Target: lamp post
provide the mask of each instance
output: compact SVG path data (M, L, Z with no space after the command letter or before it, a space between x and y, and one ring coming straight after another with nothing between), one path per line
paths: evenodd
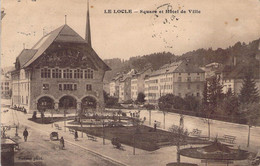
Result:
M104 123L104 119L101 121L103 122L102 127L103 125L103 145L105 145L105 132L104 127L105 127ZM102 116L102 118L103 118L103 117Z
M66 99L64 99L64 130L66 133L66 126L65 128L66 124L66 112L68 105L68 100Z
M82 118L80 118L81 131L81 136L83 139L83 125Z

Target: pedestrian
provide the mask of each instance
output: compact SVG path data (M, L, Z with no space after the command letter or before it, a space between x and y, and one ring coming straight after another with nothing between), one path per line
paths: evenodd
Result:
M64 139L65 138L61 137L60 142L60 149L64 149L65 148L65 144Z
M76 129L74 135L76 141L78 138L78 133Z
M156 119L154 122L154 131L156 131L157 125Z
M26 141L27 143L28 132L26 127L23 133L25 143Z

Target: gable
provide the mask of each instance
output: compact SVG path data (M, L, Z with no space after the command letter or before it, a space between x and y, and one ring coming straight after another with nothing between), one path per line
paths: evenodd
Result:
M51 65L56 65L51 61L52 57L56 57L56 60L58 60L57 65L59 66L63 66L68 65L67 67L71 66L72 67L79 63L80 66L86 67L88 66L97 67L97 66L106 71L111 70L100 58L96 53L91 46L88 45L86 41L71 28L67 25L64 25L60 27L41 38L32 48L32 49L37 51L34 54L22 67L28 67L37 60L37 64L41 65L45 64L49 61ZM40 64L39 60L38 60L41 56L45 56L49 47L55 43L68 44L72 45L74 44L78 44L82 46L81 49L82 49L89 54L88 59L88 61L84 61L84 59L80 59L80 58L84 58L84 56L79 57L74 52L73 56L69 56L70 58L63 57L60 55L48 55L46 56L44 61ZM66 58L63 61L62 58Z

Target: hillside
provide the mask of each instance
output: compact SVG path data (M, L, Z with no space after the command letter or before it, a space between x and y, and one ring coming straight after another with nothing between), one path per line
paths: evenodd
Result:
M239 42L225 49L219 48L215 50L211 49L203 49L203 48L185 53L181 56L177 56L169 52L155 53L147 55L132 57L128 60L122 60L118 58L104 60L107 65L111 67L112 70L106 73L105 77L105 81L110 81L117 73L121 73L128 72L132 68L138 71L144 70L143 69L148 66L151 66L153 70L156 70L163 65L177 60L189 59L191 63L197 66L205 66L205 65L213 62L217 62L228 66L233 64L235 59L237 65L242 64L249 64L252 66L259 67L259 59L260 53L259 49L260 43L260 38L247 44Z

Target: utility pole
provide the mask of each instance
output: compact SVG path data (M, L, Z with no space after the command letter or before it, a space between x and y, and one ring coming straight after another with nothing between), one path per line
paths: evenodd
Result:
M103 120L103 145L105 145L105 136L104 123L104 118ZM102 118L103 118L103 117L102 116Z

